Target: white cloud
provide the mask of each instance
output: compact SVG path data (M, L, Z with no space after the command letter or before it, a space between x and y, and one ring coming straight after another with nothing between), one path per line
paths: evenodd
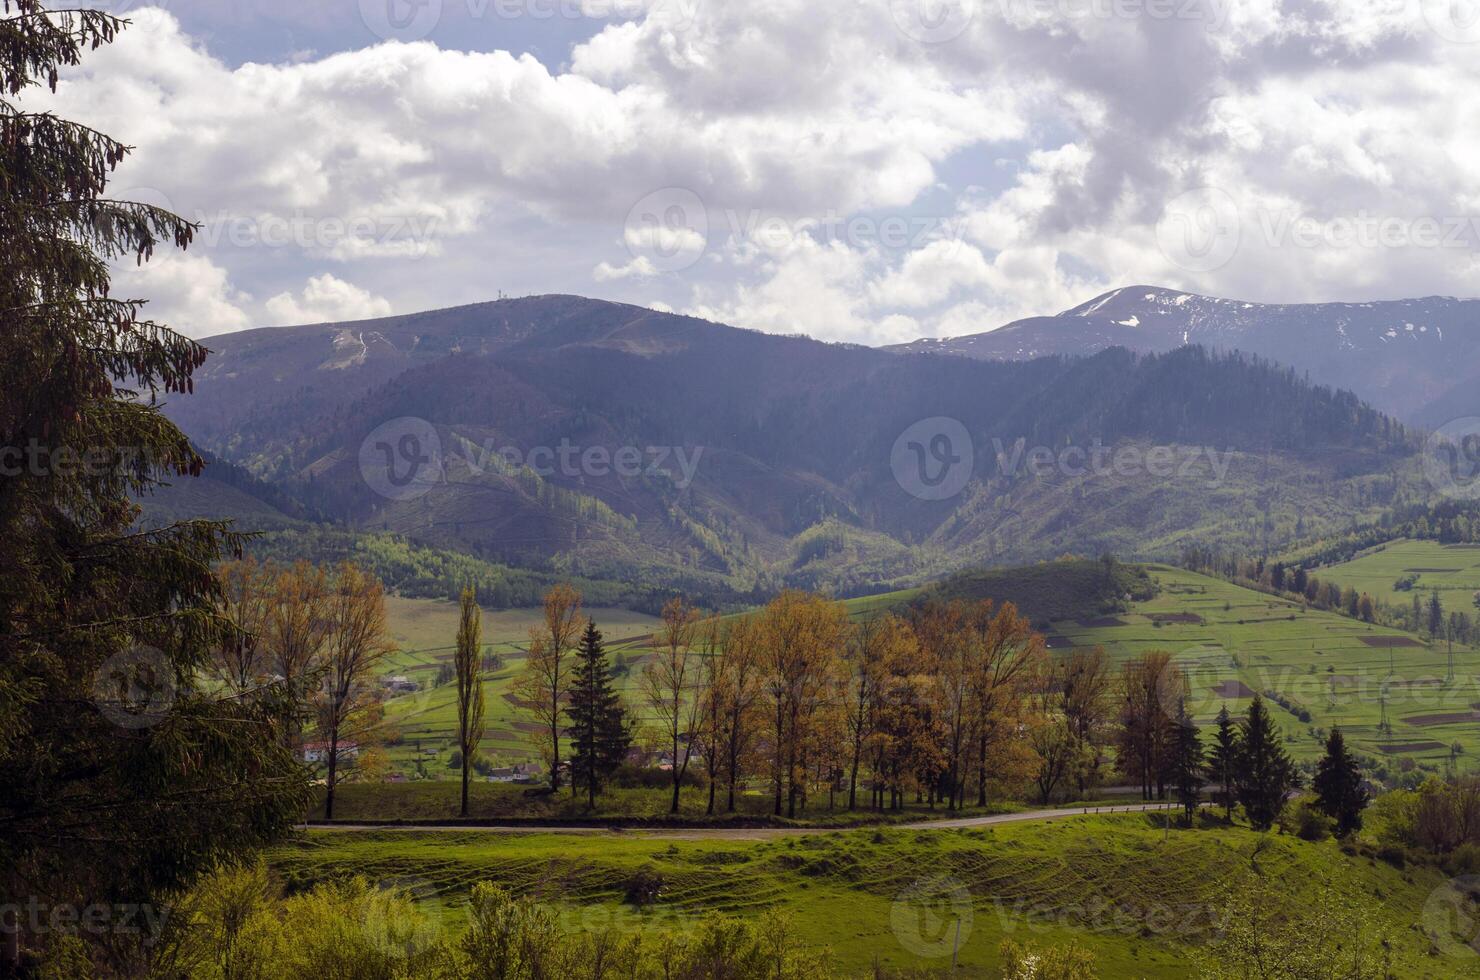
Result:
M266 310L277 324L284 325L362 320L386 316L392 312L391 304L386 300L326 273L310 279L298 298L286 292L273 297L266 302Z
M1441 3L1373 4L1368 0L1202 0L1122 9L1191 11L1195 16L1093 16L1116 5L974 0L957 39L920 45L897 22L897 4L868 0L831 12L808 0L653 0L651 16L603 18L563 59L443 49L431 43L383 44L317 57L233 66L216 58L166 14L88 57L52 101L63 113L114 131L141 150L120 169L120 186L143 184L206 227L192 259L139 279L178 322L199 333L242 328L255 319L334 319L486 298L489 281L512 293L577 290L593 280L623 299L691 311L751 327L869 343L987 328L1018 316L1054 312L1109 287L1143 281L1255 300L1309 300L1473 291L1474 239L1468 248L1294 246L1265 232L1271 217L1332 221L1366 212L1406 220L1466 218L1480 205L1479 136L1456 100L1480 81L1474 46L1446 42ZM1181 267L1158 246L1156 228L1169 200L1205 184L1223 189L1237 205L1244 237L1229 262L1207 273ZM832 218L878 220L947 217L961 228L892 247L823 228ZM709 229L632 221L639 202L676 190L696 200ZM304 11L317 41L343 17ZM782 236L749 233L758 215L791 230ZM274 22L291 23L296 5L273 1ZM468 32L508 25L472 20ZM375 297L348 283L375 283Z
M146 264L125 263L116 268L113 274L113 293L121 298L149 300L143 315L193 338L201 338L244 329L253 325L247 310L252 298L231 286L227 271L207 258L193 253L170 252L161 248Z
M639 256L624 265L616 266L604 261L598 264L593 271L593 278L599 282L607 282L630 278L647 278L656 275L658 271L651 261L645 256Z

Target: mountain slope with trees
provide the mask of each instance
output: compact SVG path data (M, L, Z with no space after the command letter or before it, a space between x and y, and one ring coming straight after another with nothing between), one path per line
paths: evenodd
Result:
M424 544L596 578L632 577L699 590L821 587L848 594L915 582L968 565L1110 551L1168 558L1191 537L1241 545L1323 528L1334 531L1391 499L1394 470L1412 466L1413 439L1402 426L1347 393L1312 385L1291 370L1254 358L1189 348L1145 356L1114 348L1087 358L1048 357L1018 365L898 354L753 332L633 307L558 296L514 300L362 324L258 331L216 339L212 370L191 396L174 398L167 409L202 446L298 502L295 513L319 514L348 527L398 533ZM440 441L445 477L413 500L386 500L361 478L360 447L384 422L423 419ZM933 418L958 421L971 444L949 447L971 476L958 496L917 500L898 479L909 464L906 430ZM582 464L531 469L532 451L567 446L613 456L625 446L641 458L640 472L597 472ZM1134 448L1133 466L1113 462L1086 474L1056 463L1037 473L1027 453L1039 447L1057 461L1100 448ZM1168 452L1166 471L1151 473L1144 452ZM1287 489L1276 494L1256 490L1272 481Z

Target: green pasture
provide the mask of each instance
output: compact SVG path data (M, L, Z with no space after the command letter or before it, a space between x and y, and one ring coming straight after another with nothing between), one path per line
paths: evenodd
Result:
M1426 604L1432 590L1439 589L1446 610L1474 612L1474 594L1480 591L1480 545L1443 544L1433 541L1404 539L1364 552L1353 560L1319 569L1318 576L1369 594L1375 599L1391 605L1409 604L1415 591ZM1399 590L1394 587L1399 581L1417 575L1412 590Z
M1480 650L1455 647L1453 681L1448 680L1448 647L1393 630L1320 611L1197 574L1165 566L1149 566L1161 589L1156 598L1131 604L1130 611L1116 616L1054 623L1048 634L1055 649L1102 645L1117 662L1154 648L1171 652L1187 677L1190 708L1201 725L1208 724L1225 703L1232 712L1244 711L1253 692L1277 691L1295 711L1304 706L1312 718L1306 723L1280 704L1270 703L1296 758L1313 759L1321 753L1321 733L1338 724L1361 751L1389 760L1413 759L1441 769L1450 762L1450 744L1459 741L1464 751L1455 762L1461 770L1472 770L1480 760L1480 716L1473 707L1480 702ZM1385 695L1391 736L1379 731Z
M1425 904L1444 881L1440 873L1422 868L1396 869L1359 849L1347 855L1334 840L1316 844L1203 821L1199 829L1162 830L1155 816L1123 815L950 831L872 830L793 836L661 836L634 832L563 835L474 832L312 832L268 855L274 869L293 889L355 875L409 890L453 929L465 922L465 899L475 882L487 880L551 903L569 928L679 931L709 910L748 916L779 908L806 944L830 949L839 968L862 976L874 966L946 968L961 923L959 961L965 975L992 975L1003 938L1043 945L1076 940L1096 953L1099 976L1182 977L1190 975L1223 923L1225 896L1258 869L1276 885L1278 900L1292 915L1312 907L1327 886L1370 917L1369 938L1388 941L1396 976L1480 976L1469 948L1440 936L1451 955L1438 960L1427 955L1440 921L1425 917Z

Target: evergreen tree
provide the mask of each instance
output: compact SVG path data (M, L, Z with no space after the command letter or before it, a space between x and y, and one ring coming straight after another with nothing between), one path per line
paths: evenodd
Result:
M458 737L461 760L461 797L460 814L465 819L469 814L469 785L473 764L485 731L481 631L481 612L473 589L467 588L462 591L460 603L460 620L454 656L457 686Z
M1256 695L1241 726L1235 776L1239 803L1244 807L1252 827L1257 830L1268 830L1278 817L1290 792L1300 785L1298 772L1283 746L1283 741L1262 698Z
M1336 821L1338 835L1343 836L1361 828L1363 811L1370 799L1356 760L1349 754L1340 729L1334 727L1327 741L1325 755L1318 764L1313 787L1316 791L1318 808Z
M25 947L51 941L17 918L16 908L136 904L188 882L198 871L289 832L312 798L309 777L282 737L295 714L278 684L232 699L198 684L212 650L240 642L240 632L222 611L223 591L212 565L240 553L242 541L219 522L190 522L140 529L136 501L166 480L185 483L205 462L157 406L158 395L189 390L206 348L142 316L143 301L112 296L109 271L116 260L148 260L155 248L190 244L195 226L158 207L113 200L106 193L109 175L130 152L123 142L47 112L26 111L13 100L41 86L56 88L60 73L115 37L126 22L97 10L50 11L38 0L6 0L0 4L0 377L0 449L13 466L0 482L0 537L6 551L0 598L0 905L5 911L0 974L16 971Z
M1172 783L1178 801L1183 806L1189 826L1194 819L1202 788L1206 782L1204 775L1204 751L1198 727L1187 713L1185 699L1179 702L1177 715L1174 720L1171 750L1172 760L1171 771Z
M1436 639L1441 635L1444 625L1444 612L1441 598L1437 588L1432 591L1428 605L1427 628L1430 637Z
M590 806L594 807L601 783L624 762L632 741L632 725L618 693L614 690L602 635L593 622L589 622L577 652L577 660L566 713L571 723L567 733L572 741L571 774L575 786L586 788Z
M1239 731L1225 705L1221 708L1216 720L1217 728L1207 762L1207 769L1210 780L1222 790L1225 808L1225 819L1231 823L1236 791L1235 779L1239 744Z

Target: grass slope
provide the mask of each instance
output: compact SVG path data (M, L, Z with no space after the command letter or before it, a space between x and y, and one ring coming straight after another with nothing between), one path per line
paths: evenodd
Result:
M1410 603L1415 590L1426 603L1431 590L1439 589L1446 610L1474 611L1474 594L1480 591L1480 546L1405 539L1397 541L1363 553L1353 560L1325 567L1317 572L1319 576L1366 593L1385 603L1399 605ZM1394 587L1398 581L1414 575L1418 577L1412 591L1400 591Z
M1436 767L1446 763L1451 741L1464 745L1460 768L1470 768L1480 749L1480 734L1471 707L1480 700L1480 651L1456 647L1454 683L1446 683L1447 651L1400 632L1311 609L1198 574L1165 566L1148 566L1160 592L1151 599L1132 603L1126 613L1099 620L1068 620L1052 623L1050 636L1054 649L1102 645L1117 662L1154 648L1170 651L1189 678L1190 706L1200 723L1207 724L1225 703L1232 713L1245 709L1252 692L1276 691L1293 707L1307 709L1312 719L1306 723L1279 704L1270 705L1297 758L1312 759L1320 754L1319 731L1338 723L1360 750L1377 757L1420 760ZM1393 733L1389 739L1378 732L1384 689Z
M269 854L273 868L294 888L354 875L412 890L455 928L465 920L465 899L474 882L488 879L555 904L570 927L675 930L711 909L749 916L778 907L807 943L831 948L839 967L862 975L874 965L943 967L948 964L957 920L961 922L960 962L967 975L991 975L1002 938L1046 944L1077 940L1094 951L1100 976L1186 977L1206 953L1206 944L1222 926L1225 894L1249 876L1257 846L1257 866L1280 886L1287 914L1310 908L1326 884L1372 917L1372 936L1388 939L1396 976L1478 976L1476 960L1431 958L1424 906L1443 878L1427 868L1401 871L1365 856L1345 854L1334 841L1315 844L1233 828L1175 829L1165 841L1154 818L1139 816L1093 817L957 831L877 830L765 839L723 839L603 833L589 836L381 831L368 833L314 832ZM635 884L660 881L657 901L640 908L627 901Z

